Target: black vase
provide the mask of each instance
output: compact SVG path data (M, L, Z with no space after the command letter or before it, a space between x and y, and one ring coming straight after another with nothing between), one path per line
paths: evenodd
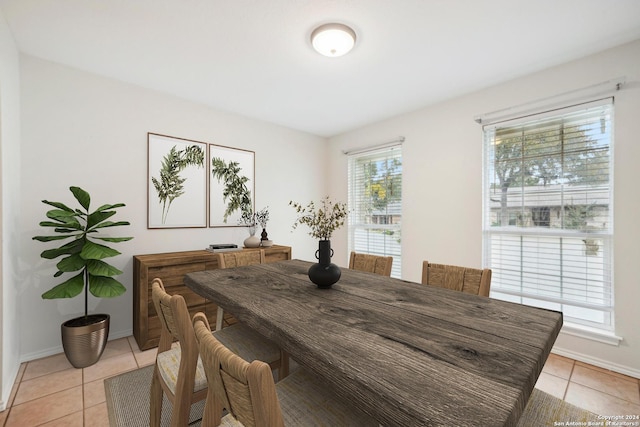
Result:
M319 249L317 250L315 255L319 262L311 266L308 271L308 275L311 281L319 287L317 288L329 288L340 279L341 271L339 267L331 262L331 257L333 254L333 250L331 249L329 240L319 240Z

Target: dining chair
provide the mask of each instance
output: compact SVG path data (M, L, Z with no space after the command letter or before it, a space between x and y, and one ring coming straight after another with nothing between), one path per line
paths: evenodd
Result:
M349 269L374 273L385 276L390 277L393 261L393 257L389 256L382 256L352 252L350 254Z
M258 250L242 251L224 252L218 253L218 267L222 269L243 266L259 264L265 263L265 254L263 249ZM220 307L217 308L216 330L222 329L224 325L224 310Z
M167 293L161 280L156 278L152 283L152 299L161 324L160 338L150 393L150 426L156 427L160 425L163 398L163 394L167 396L173 407L171 421L171 427L187 426L191 405L207 397L207 383L193 329L192 321L184 298L179 294L171 295ZM216 332L217 339L224 343L241 357L247 360L262 359L272 369L281 368L280 362L282 358L279 347L246 326L237 324ZM177 339L177 344L172 343ZM279 370L279 376L283 373Z
M523 413L517 422L517 427L545 426L564 425L567 421L571 421L573 425L608 425L601 417L587 410L580 408L538 389L534 388Z
M492 273L490 269L478 269L452 265L436 264L424 260L422 272L422 284L431 285L477 295L488 297L490 292L491 276Z
M203 313L197 313L193 319L194 328L209 386L202 425L204 427L222 426L245 427L322 426L379 426L378 422L356 408L350 406L323 385L321 380L300 368L276 384L267 364L257 360L249 362L239 357L228 349L210 333L207 318ZM223 408L229 413L222 418Z

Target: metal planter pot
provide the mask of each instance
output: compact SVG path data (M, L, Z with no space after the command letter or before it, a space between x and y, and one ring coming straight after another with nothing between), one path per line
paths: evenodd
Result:
M83 368L95 364L100 358L105 348L108 339L110 319L110 315L106 314L95 314L69 320L61 325L62 341L65 354L70 363L76 368Z

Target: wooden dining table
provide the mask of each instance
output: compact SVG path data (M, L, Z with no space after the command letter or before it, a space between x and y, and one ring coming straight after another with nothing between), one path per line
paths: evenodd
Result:
M185 284L195 292L211 300L243 322L278 344L302 367L316 374L336 395L375 418L384 426L514 426L521 415L562 325L562 313L502 301L343 268L340 280L329 289L319 289L308 279L307 272L311 263L299 259L274 263L190 273L185 276Z

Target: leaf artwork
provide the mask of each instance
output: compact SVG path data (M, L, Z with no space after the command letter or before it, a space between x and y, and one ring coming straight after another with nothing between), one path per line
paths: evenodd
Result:
M212 159L212 174L219 182L224 184L223 197L223 201L228 203L224 213L223 220L226 223L229 216L239 208L244 217L253 216L251 197L251 193L246 184L250 179L246 176L241 175L242 169L237 161L231 161L227 164L223 159L216 157Z
M162 205L162 224L166 223L167 218L172 202L184 193L184 183L187 179L181 177L179 173L189 166L204 167L204 150L196 145L192 145L182 150L177 150L175 146L164 156L160 173L160 180L152 176L152 181Z

